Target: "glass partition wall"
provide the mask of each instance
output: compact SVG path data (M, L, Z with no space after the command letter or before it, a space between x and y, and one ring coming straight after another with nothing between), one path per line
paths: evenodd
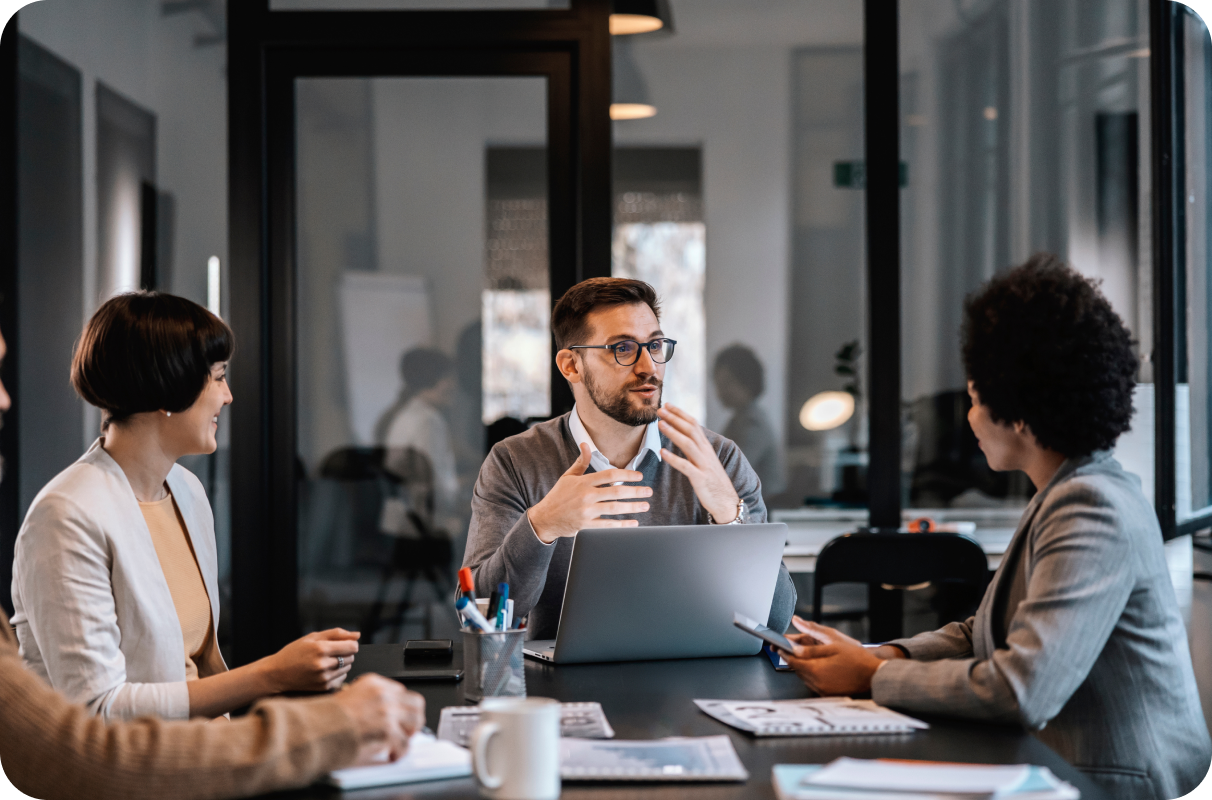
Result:
M457 627L449 599L466 538L471 490L491 440L525 428L526 419L550 416L550 367L546 139L546 81L544 77L420 78L306 78L296 81L297 312L297 405L300 621L305 631L338 626L360 629L367 640L452 634Z
M832 516L844 505L860 515L865 504L866 423L862 395L866 325L864 193L860 184L835 179L835 167L863 161L863 6L857 2L824 9L789 0L747 4L672 0L669 21L657 32L614 36L613 275L642 278L654 285L666 305L663 329L680 343L666 375L665 399L687 409L709 428L735 439L759 474L767 506L778 509L823 508ZM828 393L847 395L851 412L818 421L802 413L812 399ZM621 104L646 108L643 116L616 112Z
M1118 457L1142 478L1151 496L1153 480L1152 294L1148 3L1144 0L1029 0L1020 3L997 0L901 0L902 293L903 505L909 512L1011 528L1034 489L1023 473L992 473L966 421L969 402L958 342L964 297L991 277L1043 250L1056 255L1096 280L1137 341L1141 364L1133 430L1120 441Z
M767 504L798 531L842 533L869 522L869 506L885 527L924 508L934 518L1009 532L1030 492L1022 476L993 475L967 430L957 328L964 295L993 274L1046 248L1101 279L1147 354L1152 353L1152 262L1147 0L907 0L820 7L776 0L740 10L734 3L673 1L661 31L609 37L607 2L576 0L566 10L416 11L292 10L276 0L240 12L232 57L234 99L233 258L246 264L235 320L262 337L245 377L265 376L257 412L237 419L237 442L261 442L235 463L235 517L250 533L234 580L240 597L269 606L264 623L242 616L237 637L250 657L301 628L358 623L383 638L441 630L439 607L398 609L406 587L401 564L456 564L466 519L440 519L437 466L429 458L428 481L407 477L418 458L394 460L391 429L415 400L402 358L420 347L455 362L451 399L418 427L429 434L445 425L454 459L455 491L465 491L491 438L571 406L564 382L528 372L544 353L542 309L581 278L614 273L650 279L667 302L667 324L682 344L666 389L712 429L731 434L738 417L763 421L763 436L741 445L762 473ZM519 120L517 98L484 94L438 109L428 101L473 84L510 85L546 74L546 107L535 106L527 133L493 121ZM354 328L370 328L372 303L412 302L379 354L356 343ZM877 19L901 46L874 83L864 78L884 49L863 50ZM503 56L502 44L546 53L547 67L469 65ZM879 97L878 111L895 106L899 82L900 122L873 129L865 99ZM309 190L307 169L330 170L352 158L329 179L352 194ZM443 570L435 567L409 601L441 597ZM350 152L323 145L326 125L345 126ZM420 90L392 112L382 86ZM326 91L345 96L306 127L307 104L332 102ZM265 111L271 141L258 151L255 108ZM898 138L902 210L872 197L894 198ZM426 524L446 533L422 558ZM483 437L455 438L478 412ZM266 63L268 95L255 95L259 63ZM1142 358L1141 398L1149 397L1150 361ZM884 243L900 229L899 262ZM467 148L454 164L445 153L459 141ZM308 217L310 202L340 207Z
M1192 532L1212 527L1212 376L1209 345L1212 340L1212 283L1209 279L1212 252L1209 248L1209 232L1212 227L1212 199L1209 180L1212 168L1212 44L1206 24L1184 4L1173 7L1174 79L1176 151L1174 192L1177 228L1181 238L1175 253L1175 476L1175 518L1179 527Z

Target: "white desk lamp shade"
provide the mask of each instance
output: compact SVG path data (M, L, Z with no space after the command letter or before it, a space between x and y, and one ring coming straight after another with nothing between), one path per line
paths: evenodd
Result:
M816 394L805 403L799 412L799 421L804 428L811 431L824 431L833 429L843 424L853 415L855 408L854 396L847 392L837 391L827 391Z

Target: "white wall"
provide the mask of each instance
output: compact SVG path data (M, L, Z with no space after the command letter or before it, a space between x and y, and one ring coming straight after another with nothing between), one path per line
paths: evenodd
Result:
M708 365L719 350L734 342L746 343L764 360L768 387L761 401L772 421L781 429L785 393L783 375L787 337L787 290L790 238L789 49L780 47L746 47L662 48L659 42L649 47L637 43L635 54L659 113L651 119L614 123L616 145L696 145L702 148L704 212L707 236L705 293ZM707 426L722 430L730 414L709 388Z
M172 192L176 200L173 269L164 289L205 304L207 257L218 254L227 270L226 47L194 48L193 35L209 30L203 21L193 14L162 18L158 0L41 0L20 10L20 31L82 71L84 255L84 306L79 319L69 323L82 325L102 300L97 288L97 220L95 91L98 80L157 115L157 180L160 190ZM82 432L83 445L91 442L97 433L98 417L92 409L87 409Z
M546 143L546 79L513 76L509 78L380 78L373 81L375 191L377 222L378 266L381 271L424 276L429 280L435 345L452 356L459 332L480 317L485 271L486 212L485 147L502 145L541 146Z

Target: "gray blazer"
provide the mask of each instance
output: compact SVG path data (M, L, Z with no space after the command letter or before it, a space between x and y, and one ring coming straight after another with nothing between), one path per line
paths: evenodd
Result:
M1186 633L1169 576L1156 515L1141 492L1139 478L1127 472L1106 452L1066 461L1048 485L1033 497L974 618L898 642L912 659L890 661L875 674L872 697L879 703L913 711L1018 724L1029 730L1117 798L1170 800L1193 790L1209 771L1212 749L1193 674Z

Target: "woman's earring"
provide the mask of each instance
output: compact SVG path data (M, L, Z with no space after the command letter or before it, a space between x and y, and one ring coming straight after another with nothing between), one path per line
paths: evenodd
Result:
M167 417L171 417L173 412L169 411L165 413Z

